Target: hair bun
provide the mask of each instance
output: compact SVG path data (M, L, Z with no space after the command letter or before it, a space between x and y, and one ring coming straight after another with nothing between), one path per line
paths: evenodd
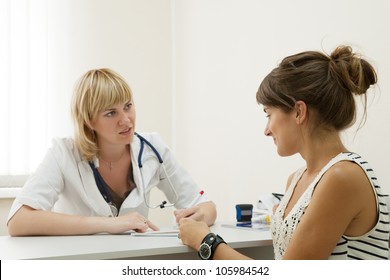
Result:
M330 66L336 74L336 75L349 91L355 94L360 95L365 93L369 87L377 82L377 77L376 73L374 69L366 60L362 59L360 55L353 52L351 46L341 46L338 47L331 53L330 58Z
M344 60L348 60L354 55L350 46L344 46L342 45L338 47L331 53L331 56L330 56L332 60L338 60L342 59Z

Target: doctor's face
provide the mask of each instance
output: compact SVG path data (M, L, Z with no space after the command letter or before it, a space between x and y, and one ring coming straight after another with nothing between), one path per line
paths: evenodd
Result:
M264 133L267 137L268 136L272 137L277 148L277 151L280 156L289 156L294 154L298 152L299 135L300 131L297 125L294 111L287 113L280 109L276 107L264 106L264 111L268 120Z
M134 135L136 115L134 106L132 101L129 101L123 104L117 104L100 112L97 116L92 122L92 128L96 133L99 146L103 144L120 145L125 145L130 143Z

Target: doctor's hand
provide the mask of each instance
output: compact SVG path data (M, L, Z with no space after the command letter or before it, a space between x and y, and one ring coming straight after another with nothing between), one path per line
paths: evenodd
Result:
M204 215L201 210L199 206L193 206L193 207L185 209L177 209L174 211L175 219L176 217L176 221L179 225L180 220L184 218L190 218L197 221L202 221L204 217Z
M201 243L204 238L210 231L208 225L204 222L195 221L195 220L188 218L182 218L180 221L179 225L180 233L180 239L182 240L183 244L187 245L194 249L198 251Z
M215 222L216 216L216 208L214 203L210 201L198 204L190 208L184 209L175 209L174 214L176 219L176 223L178 223L179 225L180 220L184 218L190 218L197 221L201 221L205 222L208 226L210 226Z
M124 215L112 218L109 218L109 223L111 223L109 226L108 232L114 234L122 233L130 230L134 230L138 232L144 232L148 230L149 228L153 230L158 230L158 227L151 222L146 218L140 214L136 212L131 212Z

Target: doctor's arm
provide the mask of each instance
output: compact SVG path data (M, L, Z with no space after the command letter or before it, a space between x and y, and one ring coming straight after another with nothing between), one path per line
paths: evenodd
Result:
M99 233L105 233L116 234L131 230L142 232L146 231L149 228L157 230L157 227L140 214L135 212L129 213L125 215L116 217L100 217L71 215L42 210L37 210L25 205L23 205L8 222L8 231L11 236L53 235L85 235Z

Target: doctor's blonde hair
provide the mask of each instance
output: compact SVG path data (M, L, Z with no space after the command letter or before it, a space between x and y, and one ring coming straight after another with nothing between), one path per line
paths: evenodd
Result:
M132 100L132 91L126 81L117 73L110 69L104 68L90 70L81 77L76 84L72 100L71 110L75 128L75 144L84 159L90 161L98 154L99 150L97 143L95 132L91 128L91 123L97 116L100 112L117 104L127 102Z

